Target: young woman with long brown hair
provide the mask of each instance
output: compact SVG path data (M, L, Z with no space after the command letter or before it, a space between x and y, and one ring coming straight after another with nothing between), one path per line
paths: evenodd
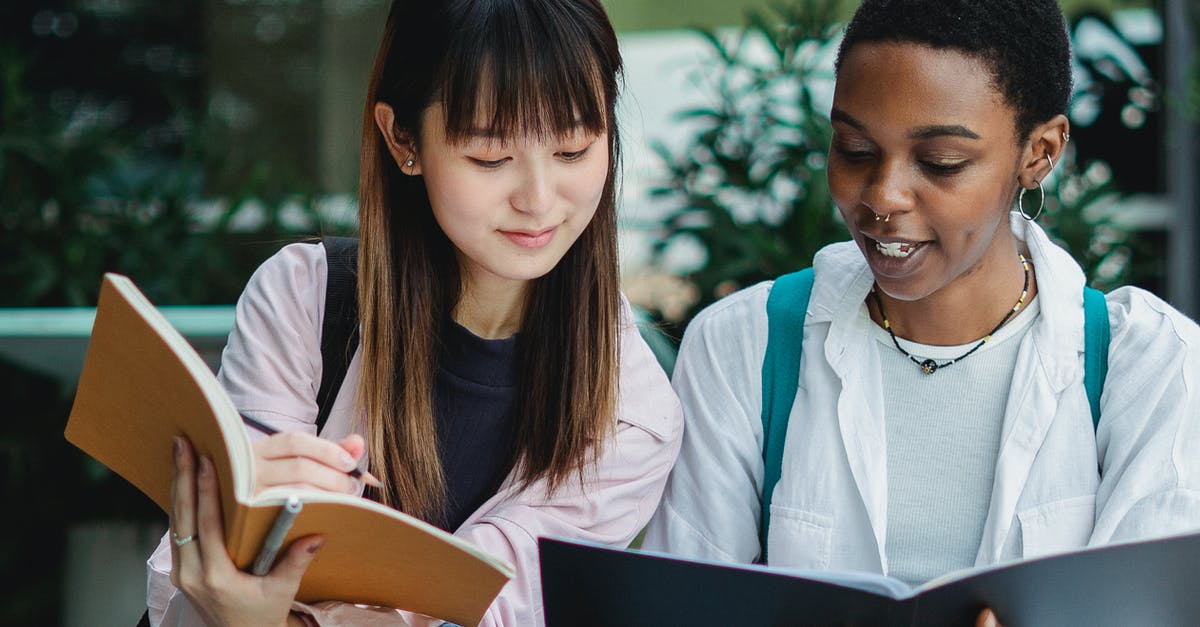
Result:
M679 446L683 426L677 399L636 328L618 288L615 200L618 139L614 112L621 62L613 29L597 0L437 2L398 0L391 9L367 96L361 163L357 294L362 340L321 436L314 437L327 258L322 245L296 244L284 248L255 273L240 301L220 376L240 410L284 432L256 441L257 489L297 483L353 493L362 487L344 475L364 454L381 482L377 499L446 529L517 565L517 574L490 608L484 624L533 626L541 621L535 538L554 534L622 546L630 541L651 515ZM306 606L292 602L300 577L322 542L318 536L296 541L268 576L256 577L235 570L224 552L211 467L182 441L178 443L171 532L150 560L149 613L153 624L398 624L423 618L337 603Z

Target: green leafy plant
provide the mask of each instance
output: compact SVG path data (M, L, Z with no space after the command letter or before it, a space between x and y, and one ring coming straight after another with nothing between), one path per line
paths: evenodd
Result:
M703 70L712 105L679 113L679 118L699 129L684 149L676 154L660 144L655 147L670 172L668 180L651 193L677 206L665 219L659 255L680 240L690 240L703 250L704 262L687 277L696 286L698 298L684 317L689 319L699 308L736 289L800 267L823 245L846 237L830 198L824 174L830 131L827 110L816 104L823 88L828 93L832 83L832 64L838 33L836 0L774 5L768 13L749 13L747 26L729 39L710 31L697 31L707 41L712 55Z
M106 104L84 101L61 115L41 105L25 85L22 59L11 50L0 51L0 184L3 188L0 243L12 260L0 266L0 306L81 306L94 304L101 273L112 270L132 275L158 304L232 303L252 268L280 241L315 232L319 223L313 195L304 193L303 186L279 173L250 168L243 171L234 194L215 194L208 184L215 174L229 170L220 149L222 129L217 123L180 106L175 122L184 128L182 143L167 154L147 151L139 142L136 131L122 126L119 117L106 114ZM292 225L283 217L285 207L294 206L302 218ZM253 211L261 213L251 226L239 226L239 221Z

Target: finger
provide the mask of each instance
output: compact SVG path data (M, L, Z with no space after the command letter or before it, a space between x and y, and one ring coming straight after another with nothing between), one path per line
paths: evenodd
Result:
M976 627L1000 627L997 618L990 608L986 608L981 611L977 618Z
M200 457L197 480L197 540L204 570L211 574L222 576L230 575L236 569L226 550L218 482L213 464L208 457Z
M299 458L268 459L256 464L257 490L287 486L292 487L308 487L328 491L348 493L357 493L359 489L358 481L343 471L323 464L309 458Z
M365 452L366 447L364 439L359 434L350 434L337 443L344 450L355 460L360 460Z
M295 540L267 576L272 581L272 586L278 586L289 597L294 597L304 574L318 552L324 546L324 538L319 535L311 535Z
M197 550L194 541L181 546L176 542L176 538L185 538L196 534L195 511L195 458L189 441L185 437L177 436L173 440L173 461L172 500L170 522L168 533L172 558L172 583L178 587L181 581L198 572L199 566L195 558Z
M357 459L336 443L306 433L296 432L286 432L273 435L255 443L256 455L266 459L307 458L340 471L347 472L357 467Z

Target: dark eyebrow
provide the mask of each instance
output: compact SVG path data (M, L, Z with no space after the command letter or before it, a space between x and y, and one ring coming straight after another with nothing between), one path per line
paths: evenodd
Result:
M911 139L927 139L942 136L952 136L973 139L981 139L978 134L961 125L931 125L914 129L906 135ZM856 129L865 131L865 125L846 113L836 108L831 111L830 120L844 123Z
M846 124L860 130L865 130L864 125L853 117L834 107L831 111L830 117L831 121L838 121Z
M953 136L971 139L980 139L979 135L967 128L960 125L932 125L915 129L909 132L908 137L912 139L927 139L940 136Z

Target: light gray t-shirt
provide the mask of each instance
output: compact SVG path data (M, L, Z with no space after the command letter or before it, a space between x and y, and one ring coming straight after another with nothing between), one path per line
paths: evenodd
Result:
M888 495L886 551L890 574L915 586L945 573L975 564L989 505L1009 389L1022 339L1038 314L1037 298L993 335L992 339L966 358L929 375L896 348L886 330L873 325L880 347L886 423ZM959 357L979 341L959 346L930 346L898 339L901 346L919 360L931 358L940 364Z

